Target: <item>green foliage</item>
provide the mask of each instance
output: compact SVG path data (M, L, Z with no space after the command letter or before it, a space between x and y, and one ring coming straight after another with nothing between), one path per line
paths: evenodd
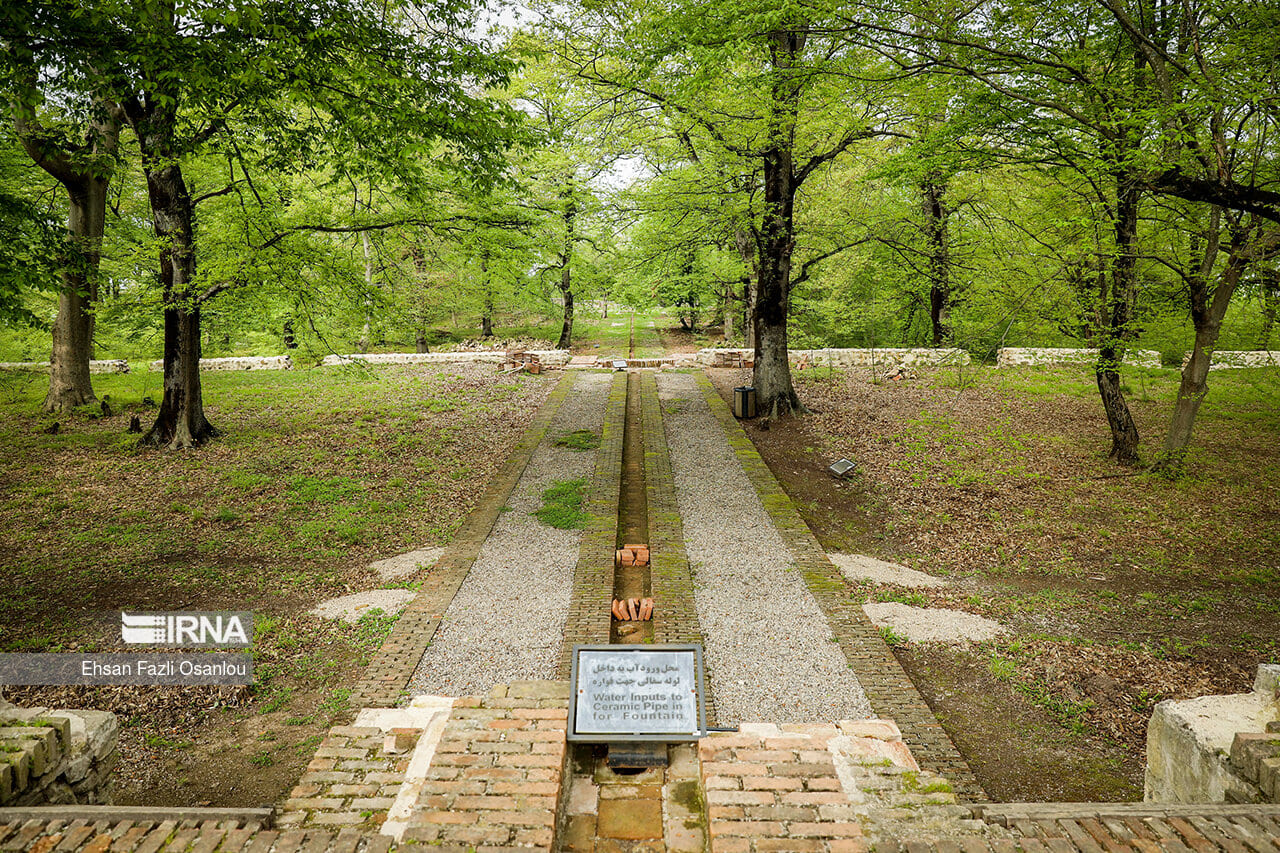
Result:
M578 451L585 451L599 448L601 441L600 436L592 430L583 429L564 434L556 438L554 442L556 446Z
M531 514L544 524L559 529L583 529L590 517L582 509L583 497L588 482L584 479L557 481L542 492L543 507Z

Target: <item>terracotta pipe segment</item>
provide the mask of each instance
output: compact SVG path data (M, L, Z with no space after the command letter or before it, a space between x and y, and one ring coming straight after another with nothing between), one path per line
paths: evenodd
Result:
M645 598L641 600L640 617L642 620L649 621L652 617L654 603L652 598Z

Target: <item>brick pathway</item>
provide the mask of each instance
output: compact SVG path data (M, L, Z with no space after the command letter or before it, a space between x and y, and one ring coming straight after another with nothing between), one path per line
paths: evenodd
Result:
M1280 849L1280 806L1268 805L1235 806L1225 805L1097 804L1032 803L997 805L976 809L987 823L1007 828L1010 838L996 839L961 837L922 839L900 838L876 847L883 850L916 853L978 853L982 851L1040 853L1083 851L1090 853L1153 853L1157 851L1208 853L1219 851L1274 853Z
M0 823L0 850L45 853L51 851L89 853L154 853L158 851L203 853L243 851L247 853L323 853L382 853L392 847L391 839L348 828L335 831L294 829L279 831L237 821L198 820L194 819L158 821L105 820L91 821L81 819Z

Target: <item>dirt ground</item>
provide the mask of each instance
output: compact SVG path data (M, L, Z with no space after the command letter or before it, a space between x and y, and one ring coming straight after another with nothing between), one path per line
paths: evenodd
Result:
M955 608L999 620L1014 630L1011 637L981 644L895 644L895 652L986 788L996 800L1140 800L1146 723L1158 700L1249 690L1257 663L1280 660L1280 551L1280 378L1275 371L1215 372L1211 397L1202 410L1187 475L1176 483L1117 467L1105 459L1110 435L1087 370L970 368L893 382L866 371L797 373L797 391L812 415L770 423L747 422L748 433L827 551L866 553L949 579L949 587L918 591L863 583L857 592L867 600ZM1176 389L1176 371L1145 371L1130 377L1130 402L1148 454L1159 444ZM749 381L749 371L712 371L720 393ZM836 481L825 468L840 456L857 464L854 477Z
M125 430L130 416L154 417L155 374L95 377L97 394L110 399L110 417L97 409L62 417L57 435L46 432L52 419L37 413L43 385L35 379L0 377L0 560L6 579L0 602L0 651L119 651L119 611L230 610L254 612L254 685L247 688L9 687L4 698L24 706L96 708L116 712L122 725L116 801L123 804L257 806L286 796L328 728L348 717L346 698L395 620L373 613L354 625L324 621L305 612L326 598L384 586L415 587L417 577L386 583L368 569L368 563L418 548L447 544L560 376L500 375L491 367L338 369L205 375L207 415L224 434L199 450L177 453L139 449Z

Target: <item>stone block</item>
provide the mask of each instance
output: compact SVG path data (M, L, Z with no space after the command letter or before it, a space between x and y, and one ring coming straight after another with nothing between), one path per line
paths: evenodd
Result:
M839 732L852 737L868 738L886 741L898 741L902 739L901 732L895 721L887 719L866 719L862 720L843 720L838 723Z
M654 799L638 799L634 800L600 800L597 824L597 832L600 837L622 839L659 839L663 837L663 827L661 801Z
M1280 679L1280 667L1269 665L1260 668L1254 686L1261 688L1250 693L1202 697L1186 700L1167 700L1157 704L1148 727L1147 758L1144 798L1147 802L1209 803L1224 802L1228 789L1252 787L1252 780L1246 779L1228 758L1237 733L1261 733L1269 722L1280 716L1280 703L1276 698L1273 685Z
M118 742L118 723L115 715L109 712L80 709L73 710L60 709L48 712L45 716L65 719L68 725L72 749L83 748L98 759L115 750Z
M1253 687L1253 692L1261 694L1269 694L1274 698L1280 699L1280 664L1263 664L1258 666Z
M1270 801L1274 803L1280 803L1280 757L1264 758L1260 763L1258 782L1259 787Z
M204 358L200 359L200 371L275 370L288 370L293 368L293 363L288 355L270 357L244 357ZM147 366L151 372L163 372L164 364L163 360L154 360Z
M1230 761L1232 768L1247 780L1257 785L1260 778L1260 764L1263 759L1280 757L1280 735L1252 732L1240 732L1235 735L1230 750Z
M1003 368L1021 366L1048 365L1092 365L1097 361L1098 353L1097 349L1081 348L1030 348L1004 347L997 352L997 367ZM1147 367L1161 367L1161 356L1157 351L1134 350L1126 350L1123 361L1128 365Z
M25 752L16 752L14 753L0 753L0 761L6 761L12 772L13 780L12 788L15 793L24 792L28 787L31 771L31 757Z

